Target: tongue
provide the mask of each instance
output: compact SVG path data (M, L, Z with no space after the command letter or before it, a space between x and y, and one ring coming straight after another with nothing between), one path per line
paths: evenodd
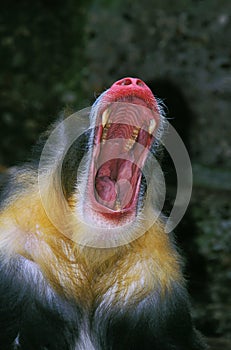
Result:
M122 159L114 159L108 161L101 166L97 173L95 180L95 186L98 197L98 201L112 209L116 209L116 206L121 208L125 208L129 203L132 197L133 191L131 182L132 176L132 169L133 165L130 161Z
M117 197L115 185L115 182L108 177L107 176L103 176L101 177L97 177L95 183L96 190L99 197L99 201L108 202L108 206L109 206L113 205Z

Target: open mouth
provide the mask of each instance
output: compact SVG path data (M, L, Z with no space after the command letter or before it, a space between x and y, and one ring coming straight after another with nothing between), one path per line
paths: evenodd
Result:
M139 197L143 167L147 158L150 148L154 141L159 122L159 114L156 110L149 108L145 100L139 97L128 95L121 100L111 101L107 101L103 108L99 109L96 119L96 125L94 131L94 141L86 194L88 203L93 211L105 217L110 220L126 217L132 217L136 214Z

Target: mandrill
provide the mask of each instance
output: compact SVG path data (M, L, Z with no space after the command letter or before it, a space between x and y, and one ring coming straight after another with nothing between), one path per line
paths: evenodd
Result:
M136 78L125 78L116 82L98 98L90 110L84 110L58 122L47 132L42 142L41 155L38 159L12 171L1 197L0 228L0 350L198 350L207 349L200 335L196 330L191 320L189 299L181 269L181 259L175 247L172 236L165 232L165 223L159 209L162 187L161 173L155 158L160 152L161 137L164 131L165 119L160 105L144 82Z

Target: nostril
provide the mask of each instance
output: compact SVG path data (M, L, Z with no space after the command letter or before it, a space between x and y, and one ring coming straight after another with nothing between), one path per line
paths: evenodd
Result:
M132 83L132 82L130 78L126 78L122 80L117 83L117 84L122 86L127 85L131 85Z
M144 82L142 80L138 79L136 81L136 85L143 87L145 86Z
M134 85L138 86L142 88L146 87L145 83L140 79L136 78L132 78L129 77L125 78L124 78L116 82L115 85L120 86L125 86Z

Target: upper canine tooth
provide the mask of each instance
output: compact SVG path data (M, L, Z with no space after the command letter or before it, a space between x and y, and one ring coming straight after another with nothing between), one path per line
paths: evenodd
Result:
M109 117L110 111L108 107L103 113L102 116L102 121L103 129L107 123Z
M156 124L155 120L153 118L150 122L148 131L150 135L151 134L152 134L155 128Z

